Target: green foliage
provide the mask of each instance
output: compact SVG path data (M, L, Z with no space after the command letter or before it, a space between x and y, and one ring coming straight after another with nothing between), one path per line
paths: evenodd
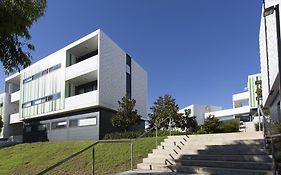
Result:
M194 133L195 132L199 129L198 124L196 118L196 116L191 116L191 111L189 110L185 110L185 113L182 115L181 116L177 127L181 128L181 129L190 133Z
M120 128L124 131L127 131L129 127L136 124L140 122L140 119L141 117L138 113L136 109L134 111L134 109L136 102L134 99L130 100L127 96L123 96L125 97L122 97L122 101L118 101L119 107L117 113L113 116L112 121L112 125Z
M166 94L163 96L158 97L158 98L152 107L151 106L152 115L150 119L151 126L156 126L156 124L158 128L163 128L168 129L169 125L169 120L167 120L164 122L160 124L158 124L159 122L164 120L169 117L171 117L173 121L176 125L180 122L180 117L181 115L177 113L179 109L179 106L176 104L175 99L170 95Z
M201 127L197 132L199 134L217 133L222 133L235 132L239 132L239 126L240 122L239 119L230 120L220 121L218 120L220 119L213 117L215 116L209 116L204 122L204 123Z
M218 129L220 133L236 132L240 131L239 130L240 124L240 120L238 119L233 119L235 120L230 120L222 121L219 126L219 129Z
M0 60L2 63L6 73L12 73L19 70L23 67L29 66L31 62L30 59L32 59L30 52L36 48L30 43L26 41L31 39L31 36L29 30L33 23L36 22L39 17L43 16L45 11L46 5L46 0L1 0L0 3Z
M0 116L0 134L2 132L3 124L4 124L2 120L2 116Z
M145 131L127 131L129 132L124 132L120 133L120 132L113 133L109 133L105 135L103 139L105 140L120 139L133 139L138 137L145 133ZM167 130L158 130L157 135L160 136L167 136L171 133ZM142 137L155 137L156 135L155 131L147 133ZM174 135L181 135L184 133L177 131L172 131L171 134Z
M208 133L215 133L219 132L219 127L221 123L218 118L217 118L213 116L209 116L209 117L205 119L203 126L202 124L202 129Z

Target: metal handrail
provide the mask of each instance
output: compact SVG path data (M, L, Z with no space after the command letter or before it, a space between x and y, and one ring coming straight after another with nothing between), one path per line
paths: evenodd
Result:
M263 129L265 145L265 147L267 143L266 140L267 137L270 138L271 144L271 150L273 166L273 175L276 175L276 164L275 151L274 142L274 138L279 137L281 137L281 133L279 134L273 134L272 131L270 124L267 120L265 116L263 111L262 110L261 106L258 106L258 110L262 116L263 118ZM260 123L259 124L260 126Z
M92 174L94 175L94 165L95 155L95 151L94 149L95 145L99 144L100 143L116 143L131 142L131 140L125 139L122 139L118 140L101 140L94 143L79 151L69 156L62 160L47 168L36 174L39 175L43 175L59 166L69 160L77 156L90 149L90 148L94 148L92 150Z
M75 157L92 148L92 175L94 175L94 170L95 152L95 145L96 145L100 143L115 143L130 142L131 148L131 170L133 170L133 143L146 135L154 129L156 129L156 148L158 144L157 143L158 135L157 130L158 126L168 119L172 120L171 119L171 117L167 117L156 124L156 126L154 126L146 132L134 139L128 139L110 140L100 140L94 143L79 151L71 155L60 161L45 169L38 173L36 174L39 175L43 175L59 166L69 160ZM168 124L171 125L171 122ZM172 128L169 125L170 129ZM170 133L171 135L171 130Z

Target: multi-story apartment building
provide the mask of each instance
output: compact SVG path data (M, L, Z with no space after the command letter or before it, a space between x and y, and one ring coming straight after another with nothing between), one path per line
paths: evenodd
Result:
M259 41L260 53L260 58L262 79L263 99L263 105L269 108L270 115L272 120L276 121L281 120L280 105L280 72L279 72L281 64L280 63L281 58L280 33L280 12L279 7L281 0L264 0L262 11L260 27Z
M147 117L147 73L143 68L116 44L100 29L86 36L53 53L19 72L5 79L5 93L0 95L0 111L3 117L4 123L4 127L2 137L7 138L11 136L23 136L24 141L51 140L99 139L107 133L119 130L111 125L111 120L112 116L116 111L118 107L118 102L122 97L126 95L136 100L136 108L143 117Z
M248 78L246 91L232 95L232 102L233 106L231 109L227 109L219 110L208 112L205 113L205 118L211 115L222 119L226 119L239 118L243 121L249 121L253 120L257 121L257 119L252 116L257 112L257 108L259 104L262 104L262 100L258 97L256 92L258 88L261 89L261 83L262 85L261 78L261 74L259 73L257 74L249 75Z

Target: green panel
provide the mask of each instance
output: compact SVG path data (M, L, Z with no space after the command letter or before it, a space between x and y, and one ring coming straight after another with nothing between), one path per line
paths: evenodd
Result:
M261 76L259 75L255 76L253 76L249 77L248 81L249 85L249 95L250 93L249 102L249 106L252 108L256 108L258 106L258 102L256 98L257 98L256 89L257 91L257 85L256 86L255 82L261 80ZM262 86L260 85L258 85L258 86Z

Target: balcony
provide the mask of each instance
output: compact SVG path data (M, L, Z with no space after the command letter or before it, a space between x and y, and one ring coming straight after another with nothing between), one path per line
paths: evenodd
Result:
M81 94L69 97L65 99L65 109L73 109L84 108L97 105L98 103L98 92L96 89L95 91L91 91L86 93Z
M70 66L66 68L66 80L69 80L74 78L89 73L98 69L97 63L98 59L98 56L96 55L80 62Z
M19 101L20 97L20 91L17 91L11 94L11 103Z
M13 113L15 114L11 114L10 117L10 124L13 124L23 122L19 120L21 119L20 118L19 113Z

